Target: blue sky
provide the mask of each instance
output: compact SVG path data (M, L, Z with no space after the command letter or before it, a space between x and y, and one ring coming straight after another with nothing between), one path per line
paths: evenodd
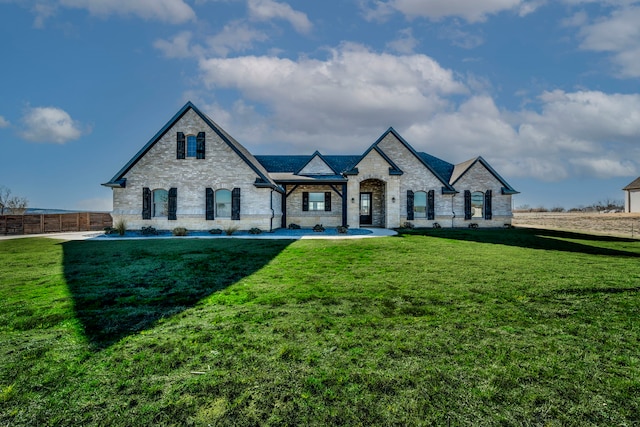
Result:
M111 190L102 186L163 126L186 101L191 100L254 154L312 154L317 148L324 154L360 154L391 125L419 151L425 151L455 164L482 154L521 194L515 197L515 205L576 207L607 199L622 200L622 188L640 174L640 0L295 0L0 0L0 144L1 150L0 183L28 200L32 208L111 210Z

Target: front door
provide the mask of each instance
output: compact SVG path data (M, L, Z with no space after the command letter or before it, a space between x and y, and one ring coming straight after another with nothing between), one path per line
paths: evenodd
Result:
M360 192L360 225L372 225L372 192Z

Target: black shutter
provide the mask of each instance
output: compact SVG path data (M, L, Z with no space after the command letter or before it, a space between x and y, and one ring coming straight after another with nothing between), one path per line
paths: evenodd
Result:
M214 220L214 193L213 189L209 188L206 188L206 220Z
M177 188L170 188L168 194L168 220L176 220L177 218Z
M146 220L151 219L151 192L149 188L145 187L143 188L142 201L142 219Z
M491 220L492 218L492 190L487 190L485 193L485 201L484 205L485 211L485 219L487 220Z
M196 145L196 158L199 159L205 159L205 132L199 132L197 136Z
M411 190L407 190L407 220L414 220L414 192Z
M240 220L240 188L234 188L232 191L232 208L231 219L234 220Z
M435 218L435 202L434 200L435 192L434 190L430 190L427 195L427 219L430 220L434 220Z
M185 159L185 152L186 154L185 145L185 136L183 132L178 132L177 135L177 159Z
M327 211L331 211L331 192L325 192L324 194L325 206L324 210Z
M303 192L302 195L302 210L304 211L308 211L309 209L309 193L307 192Z
M464 193L464 219L469 221L472 217L471 208L471 193L469 190L465 190Z

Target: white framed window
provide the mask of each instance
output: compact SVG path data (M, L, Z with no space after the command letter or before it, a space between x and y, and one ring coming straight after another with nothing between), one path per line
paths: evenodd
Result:
M231 218L232 204L232 191L224 189L220 189L215 192L215 201L216 211L215 215L219 218Z
M325 192L309 192L309 211L325 211Z
M152 217L168 217L168 191L163 189L157 189L153 190L152 197Z
M472 192L471 197L471 210L472 218L484 218L484 192L475 191L477 192Z
M423 191L418 191L414 193L414 218L427 218L427 193Z

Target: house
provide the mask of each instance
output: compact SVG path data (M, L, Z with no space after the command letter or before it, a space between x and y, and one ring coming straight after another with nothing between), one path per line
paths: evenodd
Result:
M466 227L473 223L481 227L502 227L512 220L511 198L517 192L481 157L454 165L423 152L418 152L391 127L361 155L324 155L317 151L310 155L271 155L255 156L189 101L142 148L105 186L113 188L113 221L125 220L129 229L139 229L146 226L168 230L179 226L192 230L205 230L235 226L240 229L256 228L271 230L293 224L308 228L320 223L327 227L348 225L352 228L369 227L395 228L408 221L419 227L432 227L436 223L443 227Z
M625 212L640 212L640 176L633 181L622 189L625 193L624 201L625 205Z

